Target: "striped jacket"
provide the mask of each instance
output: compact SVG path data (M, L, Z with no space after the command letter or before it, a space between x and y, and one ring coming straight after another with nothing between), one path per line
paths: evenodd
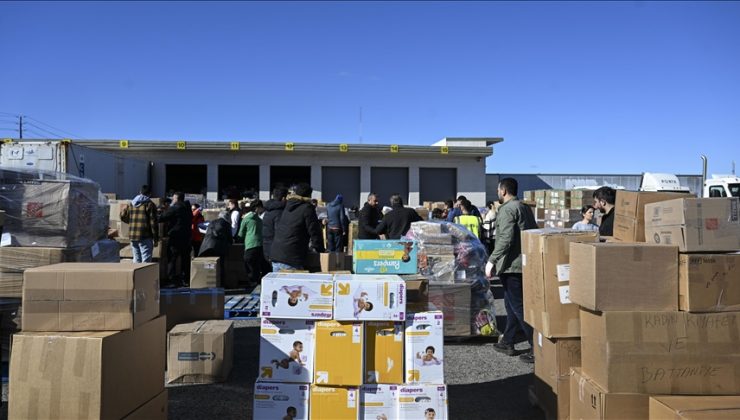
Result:
M125 223L129 224L129 238L133 241L139 241L145 239L152 239L156 242L158 239L157 212L155 204L150 200L148 200L137 207L129 204L121 210L120 219Z

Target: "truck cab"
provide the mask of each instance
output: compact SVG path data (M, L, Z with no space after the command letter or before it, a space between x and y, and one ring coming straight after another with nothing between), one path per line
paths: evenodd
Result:
M703 197L740 197L740 177L733 175L712 175L712 179L708 179L704 182L703 191Z

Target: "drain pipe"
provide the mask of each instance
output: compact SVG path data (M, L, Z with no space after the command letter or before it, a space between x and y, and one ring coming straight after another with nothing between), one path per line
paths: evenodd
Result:
M707 179L707 168L708 164L706 155L701 155L702 163L702 182L701 189L702 193L698 195L701 197L703 194L704 189Z

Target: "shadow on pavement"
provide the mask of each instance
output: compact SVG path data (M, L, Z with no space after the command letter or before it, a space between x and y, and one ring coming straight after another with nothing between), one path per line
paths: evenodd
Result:
M488 419L504 420L508 419L517 420L544 420L545 416L540 409L532 406L528 400L528 387L532 381L532 374L527 374L484 383L457 385L448 385L448 391L449 411L451 419L481 420Z

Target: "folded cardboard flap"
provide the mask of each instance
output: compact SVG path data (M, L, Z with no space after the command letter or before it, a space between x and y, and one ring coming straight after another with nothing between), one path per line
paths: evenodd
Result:
M574 368L571 373L570 384L570 417L576 419L612 419L616 420L633 419L647 419L649 414L649 395L634 393L610 393L603 389L597 382L586 376L581 368Z
M714 419L718 420L725 419L736 419L740 418L740 396L651 396L649 404L650 419L660 420L687 419Z
M209 320L177 325L168 333L168 383L208 383L224 381L228 378L233 362L233 321Z
M693 312L723 312L740 310L740 253L732 254L679 254L679 306L681 310Z

